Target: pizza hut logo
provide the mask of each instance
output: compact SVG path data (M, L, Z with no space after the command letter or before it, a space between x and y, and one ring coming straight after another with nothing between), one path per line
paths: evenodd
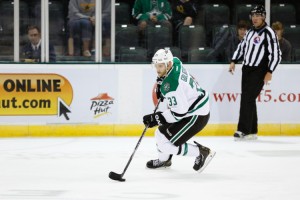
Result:
M107 93L100 93L99 95L91 99L91 105L90 109L93 113L94 114L94 118L95 118L111 113L109 112L111 108L111 107L114 103L114 98L110 97Z

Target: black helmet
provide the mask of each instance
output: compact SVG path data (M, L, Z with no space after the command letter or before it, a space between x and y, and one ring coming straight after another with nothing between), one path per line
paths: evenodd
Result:
M250 12L250 18L251 20L251 16L254 14L259 14L263 16L266 16L266 11L264 6L262 5L256 5Z

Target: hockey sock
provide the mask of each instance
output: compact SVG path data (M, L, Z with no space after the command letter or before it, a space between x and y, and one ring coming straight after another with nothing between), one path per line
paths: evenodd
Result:
M191 156L195 157L199 156L199 150L198 146L192 144L186 143L185 143L181 145L180 144L177 155L187 156Z

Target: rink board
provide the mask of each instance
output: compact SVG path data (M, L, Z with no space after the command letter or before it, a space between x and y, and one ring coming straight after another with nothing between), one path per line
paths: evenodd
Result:
M6 126L0 126L0 137L68 137L101 136L140 136L144 129L143 125L100 125L36 125L24 126L20 125L16 126L4 125ZM260 136L300 136L300 124L260 124L258 128ZM200 136L232 136L236 128L236 124L208 124L203 131L202 131L196 135ZM144 136L153 136L154 134L155 128L149 128Z
M47 136L137 136L141 134L144 128L142 121L143 115L152 113L154 108L152 97L152 91L156 78L156 71L149 64L21 64L1 64L0 71L0 137ZM279 65L273 76L272 85L264 87L257 100L257 105L260 135L285 135L290 136L300 135L300 69L298 65ZM207 136L230 136L235 131L239 113L241 70L241 65L237 65L235 75L228 74L228 65L210 65L190 64L184 65L197 80L202 88L209 92L211 110L209 124L199 135ZM165 101L160 105L159 110L164 110L167 106ZM145 135L153 135L154 129L149 129Z

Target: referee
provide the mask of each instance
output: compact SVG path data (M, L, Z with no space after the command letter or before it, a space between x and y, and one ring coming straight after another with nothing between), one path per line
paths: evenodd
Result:
M265 23L266 11L263 5L257 5L250 11L250 19L252 20L253 26L246 34L233 54L229 69L229 72L233 74L235 68L235 64L241 59L243 60L242 65L242 76L241 97L239 119L237 130L234 134L234 140L253 140L257 139L257 116L256 99L265 84L267 85L271 83L272 74L281 60L281 53L277 37L274 31Z

